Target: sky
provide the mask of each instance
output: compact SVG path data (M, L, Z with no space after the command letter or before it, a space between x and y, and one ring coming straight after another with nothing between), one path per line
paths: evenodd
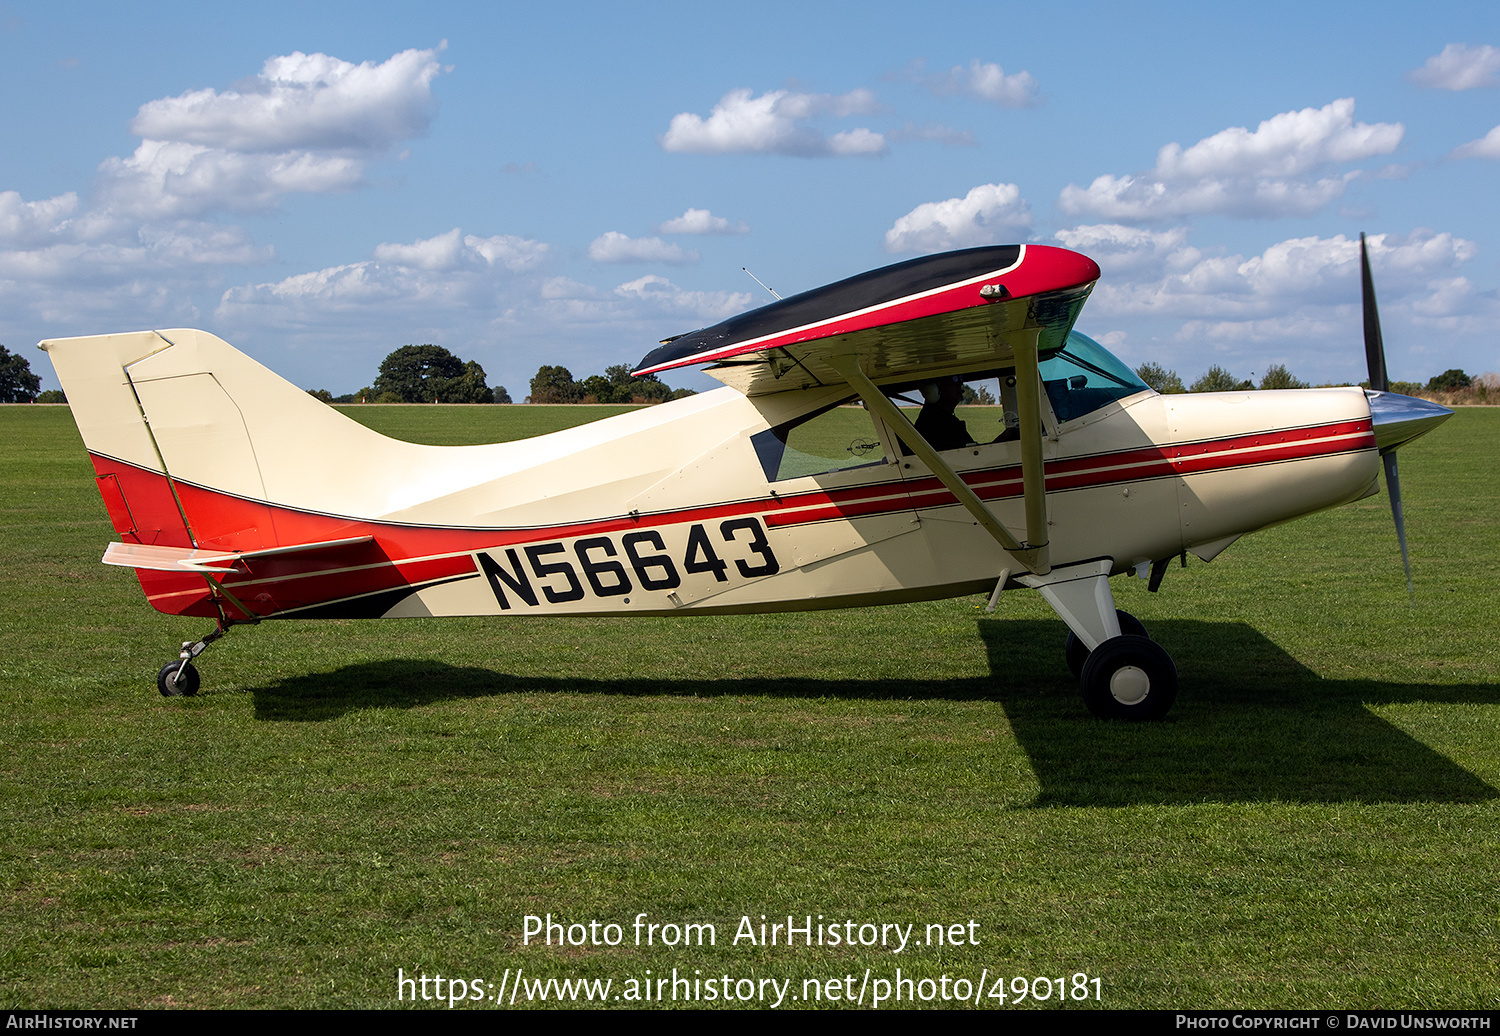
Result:
M1500 4L1265 3L1251 5L1042 3L409 4L0 3L0 343L27 356L46 389L58 386L39 339L182 326L208 329L302 387L349 393L373 382L381 358L403 344L436 343L481 366L520 401L539 365L565 365L580 379L616 363L636 364L657 342L773 301L747 270L783 296L923 254L983 244L1029 242L1069 247L1095 258L1104 273L1077 325L1133 366L1156 361L1191 381L1213 364L1253 379L1278 362L1311 383L1362 380L1357 235L1368 233L1392 379L1424 380L1447 369L1500 370ZM716 383L691 370L663 380L700 390Z

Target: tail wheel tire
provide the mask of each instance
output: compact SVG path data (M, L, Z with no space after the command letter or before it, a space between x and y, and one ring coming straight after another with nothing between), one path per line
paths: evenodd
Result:
M1080 678L1089 652L1086 646L1075 634L1070 631L1065 644L1065 657L1069 670L1075 678ZM1149 638L1146 628L1135 616L1120 610L1116 610L1117 620L1122 634Z
M162 667L158 674L157 682L160 693L166 697L196 695L200 686L200 676L195 667L190 662L185 665L178 659Z
M1177 673L1171 657L1157 644L1145 637L1134 635L1123 635L1103 643L1088 656L1081 675L1082 693L1086 705L1093 714L1102 718L1145 721L1162 719L1171 707L1177 694Z

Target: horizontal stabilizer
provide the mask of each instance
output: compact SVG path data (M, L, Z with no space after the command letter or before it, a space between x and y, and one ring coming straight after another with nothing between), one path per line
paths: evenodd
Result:
M331 554L347 548L372 542L373 536L364 536L275 547L243 552L232 552L140 544L110 543L102 559L103 563L116 566L155 571L180 572L196 572L220 574L231 572L236 563L274 556L294 554Z

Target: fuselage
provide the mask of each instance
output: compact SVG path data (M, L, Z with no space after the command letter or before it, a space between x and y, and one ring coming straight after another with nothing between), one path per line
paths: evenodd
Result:
M125 542L259 555L230 564L219 582L239 608L260 617L666 614L804 609L935 598L988 590L1011 564L1003 550L887 427L835 386L747 397L727 388L525 441L474 447L419 446L382 437L313 400L212 336L202 336L122 363L147 418L156 455L123 456L98 447L80 418L116 528ZM1241 534L1371 493L1379 466L1369 404L1358 388L1165 396L1127 386L1083 406L1055 393L1046 416L1044 452L1053 566L1108 557L1117 573L1191 549L1209 558ZM1019 443L1003 436L1005 406L965 410L977 440L941 454L1010 529L1024 527ZM140 569L150 603L168 613L214 616L218 607L199 573ZM266 554L269 549L369 538L311 553Z

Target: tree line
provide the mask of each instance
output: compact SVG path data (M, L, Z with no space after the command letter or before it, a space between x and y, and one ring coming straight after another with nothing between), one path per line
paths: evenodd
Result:
M1190 385L1186 385L1176 371L1148 361L1134 371L1151 388L1162 394L1308 388L1310 384L1297 378L1283 364L1272 364L1266 371L1258 385L1252 380L1239 378L1221 366L1214 365ZM1408 395L1423 393L1449 393L1478 388L1480 397L1487 395L1486 390L1500 389L1500 384L1490 385L1490 381L1500 382L1496 375L1482 375L1476 380L1460 369L1450 369L1430 379L1425 385L1420 382L1392 381L1389 387L1391 392Z
M543 364L531 381L527 402L555 404L624 403L646 404L662 402L695 394L691 389L672 389L652 375L633 377L627 364L608 366L603 375L591 375L577 382L568 368Z
M505 386L488 387L483 367L476 361L464 361L439 345L404 345L386 356L372 385L345 396L334 396L325 390L309 390L313 396L330 403L420 403L511 404L513 400ZM628 364L608 367L602 375L591 375L578 382L566 367L543 364L531 381L526 403L566 404L571 403L655 403L693 394L691 389L673 390L653 376L632 378Z

